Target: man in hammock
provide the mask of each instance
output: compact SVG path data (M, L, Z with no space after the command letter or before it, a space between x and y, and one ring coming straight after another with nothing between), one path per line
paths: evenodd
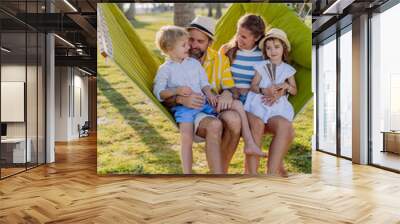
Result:
M208 164L214 167L222 165L224 173L228 172L229 164L236 150L241 134L241 120L239 114L235 111L231 110L233 100L231 92L227 89L234 87L234 81L230 69L229 59L224 55L216 51L211 48L215 30L215 21L208 17L204 17L200 16L195 18L187 28L190 35L189 44L190 42L190 56L200 61L208 76L208 80L214 92L219 95L217 107L217 111L221 112L217 117L203 113L199 113L195 119L195 141L206 141L206 155L208 163L215 163L215 158L221 158L221 164ZM177 104L181 104L190 108L201 108L206 100L201 96L193 94L189 96L174 96L164 101L167 107L171 107Z

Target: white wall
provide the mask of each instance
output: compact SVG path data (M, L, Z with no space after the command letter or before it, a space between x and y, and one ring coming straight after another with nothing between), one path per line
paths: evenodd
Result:
M88 119L88 78L81 72L78 69L70 67L56 67L55 98L55 124L56 128L55 137L55 141L67 141L79 138L78 125L83 125Z
M26 82L25 78L26 74L26 68L24 63L24 65L12 64L3 64L1 67L1 81L3 81L8 82L6 81L15 82L13 81L22 82ZM7 122L7 136L10 137L25 137L25 126L26 126L25 122ZM28 71L28 72L33 69L32 65L27 67ZM28 119L29 121L33 120L29 117L29 113L28 115ZM28 94L27 92L28 98L31 94L28 92ZM6 110L8 108L1 108L2 110Z
M1 122L24 122L25 120L24 116L25 88L25 82L7 82L1 81L1 88L0 86L1 92ZM36 104L35 106L34 108L36 108Z
M74 108L72 108L72 113L73 117L72 122L72 135L74 136L78 136L78 130L77 128L78 124L83 125L85 121L88 121L88 80L87 76L80 76L84 74L79 71L79 70L75 70L74 81L73 86L74 84L74 96L72 96L74 99ZM75 73L78 71L78 75Z
M68 93L68 87L70 83L68 73L68 67L56 67L55 70L55 141L68 141L68 115L69 117L68 110L68 102L69 98Z
M26 75L25 68L25 64L23 65L13 64L15 65L2 65L1 68L1 81L18 81L25 82L25 73ZM10 137L25 137L25 123L23 122L7 122L7 136ZM1 108L1 110L5 110L7 108Z
M1 81L20 81L25 82L25 73L26 75L25 68L25 64L23 65L8 65L6 64L1 66Z

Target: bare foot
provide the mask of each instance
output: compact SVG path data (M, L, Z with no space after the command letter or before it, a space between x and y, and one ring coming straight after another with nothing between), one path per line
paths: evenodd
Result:
M282 177L289 177L289 176L283 164L281 164L279 168L279 175Z
M289 176L283 165L284 164L281 164L277 171L275 171L267 170L267 176L283 177L285 178L289 177Z
M278 173L280 172L273 172L267 171L266 175L268 176L275 177L280 177L282 176Z
M267 157L267 153L261 151L261 150L258 146L254 145L245 145L244 149L244 153L248 155L259 156L263 157Z

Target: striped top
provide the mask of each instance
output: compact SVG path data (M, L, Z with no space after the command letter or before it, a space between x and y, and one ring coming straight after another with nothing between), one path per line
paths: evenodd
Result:
M238 50L235 58L231 66L231 72L235 83L235 87L240 88L250 88L251 82L255 74L255 70L253 66L264 60L263 57L262 53L258 47L257 46L250 50Z

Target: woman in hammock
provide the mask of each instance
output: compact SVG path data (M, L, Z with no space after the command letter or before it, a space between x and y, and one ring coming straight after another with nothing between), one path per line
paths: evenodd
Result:
M231 67L231 71L235 82L235 86L232 90L234 98L239 99L244 104L251 86L251 82L255 74L254 66L264 60L262 52L258 47L258 43L265 33L265 24L261 16L252 14L248 14L241 17L238 22L236 35L230 42L222 47L221 51L230 59ZM294 130L291 122L279 116L271 118L265 126L262 120L247 112L248 122L255 142L261 149L262 138L265 132L273 134L273 138L269 149L268 168L268 174L275 175L287 176L283 163L283 158L287 151L294 137ZM259 156L246 155L245 164L245 174L257 174L259 163ZM274 97L269 95L264 97L266 104L274 101ZM284 92L279 92L276 97L284 96Z

